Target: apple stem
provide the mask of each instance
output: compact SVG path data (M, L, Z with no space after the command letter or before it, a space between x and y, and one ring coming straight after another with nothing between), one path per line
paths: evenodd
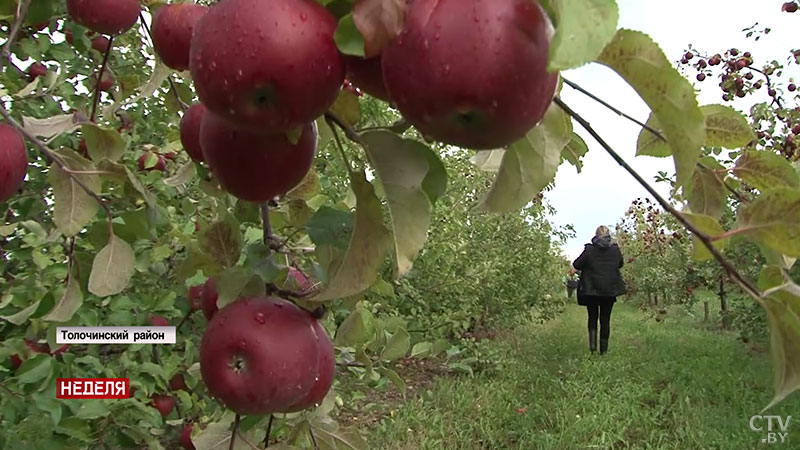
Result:
M760 302L762 295L759 289L755 286L740 273L736 269L719 251L713 244L711 237L695 226L670 204L631 167L613 149L584 118L570 108L558 96L553 99L559 107L581 125L606 151L617 163L621 166L667 211L698 238L708 249L714 257L725 270L729 277L754 298Z
M185 112L189 107L181 98L177 90L172 77L171 72L167 79L169 83L171 91L175 97L182 111ZM151 31L142 13L139 14L141 23L147 34L149 38L151 43L151 47L154 47L154 43Z
M342 144L334 123L335 123L342 128L347 136L353 141L355 137L355 141L361 143L360 137L337 117L331 113L325 113L325 120L333 135L336 143L336 147L340 154L346 166L348 173L352 172L352 166L344 151ZM348 130L355 136L352 137L348 134Z
M240 415L237 413L235 416L233 428L231 435L229 447L229 450L234 450L235 440L236 434L237 434L240 422Z
M110 53L113 46L113 42L114 36L109 36L108 45L104 54L100 69L97 75L96 82L94 90L93 104L90 119L91 122L96 122L96 116L97 108L99 104L100 94L100 85L102 81L102 78L105 73Z
M579 85L562 77L564 83L599 103L622 117L635 123L651 133L662 141L668 142L661 132L623 112L600 98ZM729 192L735 195L740 202L745 203L749 202L747 198L728 183L727 180L721 178L715 174L716 177L722 182ZM702 163L698 162L697 165L702 168L708 170L712 170ZM769 85L769 80L766 81Z
M10 62L10 48L16 37L26 16L27 12L32 0L25 0L20 4L14 24L13 24L9 33L8 38L2 50L2 59Z
M266 434L263 442L264 446L265 449L269 447L269 441L274 418L274 414L270 414L266 430Z

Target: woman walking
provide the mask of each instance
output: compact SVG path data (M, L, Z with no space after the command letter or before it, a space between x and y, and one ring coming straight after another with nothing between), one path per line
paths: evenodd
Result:
M619 270L623 265L623 259L618 245L612 242L609 230L606 226L601 226L596 229L596 234L591 243L586 245L583 252L573 263L573 267L581 272L578 287L578 303L588 308L588 319L589 345L591 352L596 352L597 346L598 318L600 323L600 354L606 354L608 347L608 341L610 333L610 316L616 297L626 292L626 287Z

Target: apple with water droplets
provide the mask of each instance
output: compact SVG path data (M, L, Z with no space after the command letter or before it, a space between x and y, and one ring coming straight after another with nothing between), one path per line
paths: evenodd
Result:
M423 134L445 143L473 149L493 149L503 147L521 138L533 127L539 123L553 100L558 80L558 74L547 70L550 43L554 30L548 16L535 0L498 0L490 2L475 0L416 0L408 6L405 28L398 37L382 54L383 75L389 95L404 117Z
M182 71L188 70L189 66L190 45L195 26L208 10L208 7L191 3L175 3L161 6L153 16L151 31L155 51L165 65L175 70Z
M347 78L350 82L361 90L381 100L389 101L389 95L383 78L382 67L382 60L380 55L369 59L362 58L355 56L345 55L344 57Z
M286 193L301 182L311 167L315 153L317 142L316 123L312 122L305 124L296 143L292 143L287 133L281 132L274 133L254 132L238 129L209 110L204 116L200 136L200 142L205 160L224 189L239 199L255 202L266 202Z
M23 182L27 172L28 164L28 158L24 142L22 136L16 129L9 125L4 123L0 123L0 203L4 202L17 192Z
M201 103L196 103L188 108L181 119L180 126L180 140L185 150L194 161L200 162L204 161L200 139L200 131L203 118L206 112L205 106Z
M236 126L261 133L270 131L279 132L302 126L322 115L335 101L344 78L344 64L333 39L337 23L330 12L313 0L226 0L213 5L196 26L190 48L190 68L198 97L207 108Z
M319 344L318 366L314 385L308 394L285 412L296 412L315 407L321 404L331 387L335 376L335 358L333 345L326 331L319 322L315 320L314 325Z
M95 32L110 35L118 35L130 29L137 21L141 11L140 0L66 0L66 7L69 18L75 22Z
M219 310L208 324L202 338L200 352L200 365L202 378L210 393L235 412L241 414L262 414L286 411L306 398L314 387L318 377L320 339L311 314L286 300L274 297L246 297L239 299Z

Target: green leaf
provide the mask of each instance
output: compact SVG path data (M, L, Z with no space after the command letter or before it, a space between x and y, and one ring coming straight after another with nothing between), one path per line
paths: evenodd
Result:
M672 155L672 151L668 143L646 128L641 129L637 142L637 149L636 156L668 157ZM655 115L651 113L646 123L650 128L657 130L663 134L661 128Z
M200 246L203 250L222 266L227 267L235 266L241 255L243 244L243 237L239 227L238 221L232 216L228 216L225 220L219 221L212 224L201 232L199 239Z
M452 345L447 339L441 338L433 342L431 353L434 356L446 351L450 349Z
M93 124L83 124L82 129L83 135L86 141L87 149L92 160L98 162L104 159L115 161L119 160L124 153L126 145L120 134L115 129L102 128Z
M373 314L368 310L359 305L348 316L341 324L336 332L334 342L338 346L355 346L359 344L365 344L369 342L375 334L374 319Z
M722 166L711 157L706 157L701 160L705 167L698 167L692 178L692 183L687 186L687 197L692 212L707 215L718 219L722 214L725 204L725 200L727 195L723 180L714 171Z
M551 72L579 67L595 59L615 35L619 14L618 8L615 0L554 0L549 3L557 18L557 26L551 42L548 68Z
M725 233L724 229L715 218L707 215L692 213L681 213L684 217L701 231L712 237ZM694 259L699 261L711 259L713 255L711 253L699 239L695 236L693 239L693 255ZM728 238L713 241L713 246L719 250L723 250L727 244Z
M196 173L196 166L194 162L188 162L179 168L177 172L173 175L167 178L163 179L163 181L166 185L175 187L187 184L195 177Z
M355 227L347 250L341 263L329 278L329 282L326 288L310 300L317 301L323 301L352 296L369 288L378 278L378 271L386 255L390 239L390 234L383 222L383 209L380 201L375 194L373 186L368 182L363 172L350 172L351 187L355 193L357 200Z
M88 283L88 290L93 294L102 297L117 294L126 288L134 272L135 258L134 252L128 243L116 236L112 236L107 244L95 257Z
M411 353L411 357L415 357L428 356L430 355L433 349L433 344L430 342L419 342L412 347Z
M760 289L771 293L761 300L761 305L765 308L771 332L771 350L775 374L775 396L765 410L774 406L800 387L800 287L790 279L784 277L781 268L774 266L768 266L763 269L760 275L758 284Z
M37 1L31 2L24 21L29 25L37 25L45 22L49 22L55 11L55 4L54 0L35 0Z
M381 359L391 361L405 357L409 350L410 346L410 337L407 331L401 328L394 333L389 339L381 355Z
M573 132L569 142L567 144L562 151L561 155L562 159L575 166L578 173L581 172L583 163L581 159L588 151L588 147L584 140L577 134Z
M314 244L318 246L329 244L339 249L343 250L347 249L354 225L355 217L351 212L325 206L321 206L317 211L309 220L307 224L307 228L308 234Z
M45 379L51 376L54 368L53 364L54 360L50 355L42 354L37 354L23 362L23 363L16 372L16 378L18 383L23 385L36 383Z
M56 225L62 233L68 236L77 235L97 213L99 206L98 202L87 193L78 183L76 179L81 182L94 193L99 193L101 189L101 181L98 175L90 174L70 174L63 170L54 162L50 168L48 178L53 187L55 202L53 214L53 219ZM90 162L71 150L55 152L70 171L90 171L95 170L95 166Z
M506 150L504 149L494 149L496 150L478 151L470 160L479 170L487 172L497 172L500 168L503 156Z
M42 301L38 300L33 303L27 307L11 315L1 316L0 317L1 318L15 325L21 325L25 323L37 310L41 302Z
M789 256L800 257L800 191L788 188L779 188L765 192L751 203L740 208L735 232L741 233L758 242Z
M91 428L89 422L86 420L71 416L73 417L65 417L56 428L56 433L64 434L73 438L86 442L90 441Z
M218 421L210 423L203 429L192 437L192 442L197 450L228 450L230 446L231 431L234 418L233 413L228 413ZM265 430L255 430L244 434L250 442L260 442L264 438ZM233 450L252 450L252 447L241 438L237 438L234 442Z
M393 370L388 368L382 368L378 370L382 375L388 378L400 391L404 397L406 396L407 388L405 381Z
M383 187L390 213L395 249L395 278L399 278L411 269L415 255L422 249L426 240L432 211L432 205L436 198L429 196L425 189L426 183L432 186L433 196L445 190L439 186L446 186L446 173L443 165L436 155L426 146L415 140L404 139L389 131L374 131L362 134L362 139L371 162Z
M95 419L103 417L107 417L110 411L108 406L102 399L88 399L81 401L80 406L74 416L82 419Z
M63 133L71 131L79 127L78 118L77 114L65 114L42 119L30 117L22 116L23 128L34 136L50 139Z
M340 19L334 34L334 40L341 53L348 55L358 56L363 58L365 55L365 45L364 38L356 27L352 13L349 13Z
M309 200L320 192L320 183L319 178L315 170L313 168L307 172L307 173L299 184L286 194L286 199L292 199Z
M242 297L257 295L263 295L266 289L265 282L260 276L247 269L239 267L233 267L221 273L217 278L217 287L219 295L217 302L218 307L222 308L236 299Z
M55 308L42 318L47 321L62 322L66 322L70 320L81 305L83 301L83 295L78 277L77 271L73 269L73 273L69 277L66 288Z
M355 94L347 90L342 89L339 94L333 105L329 108L331 112L350 126L355 126L361 119L361 109L358 98Z
M369 450L368 444L356 429L349 429L341 428L328 417L312 417L308 422L318 442L320 450Z
M712 147L722 147L730 149L735 149L745 146L756 138L754 133L747 120L742 114L731 107L719 104L703 105L701 108L705 118L706 132L706 138L705 145Z
M554 103L549 108L540 124L529 131L524 138L512 144L504 154L500 169L491 188L482 201L482 208L494 212L507 212L519 210L529 202L554 179L560 160L562 151L572 137L572 125L569 116Z
M788 161L781 155L771 152L750 150L743 153L737 160L732 172L747 184L761 191L781 187L796 188L800 187L800 175Z
M693 86L672 65L658 46L645 33L621 29L605 48L598 61L619 73L639 94L651 109L663 129L675 162L678 185L681 186L689 182L694 171L706 136L704 116L698 105Z

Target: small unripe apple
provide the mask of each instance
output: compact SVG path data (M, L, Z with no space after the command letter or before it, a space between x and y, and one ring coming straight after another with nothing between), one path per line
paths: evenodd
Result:
M175 405L175 400L171 395L156 394L151 397L151 405L158 410L162 417L166 418L170 413L173 409Z
M153 17L151 31L155 51L167 67L180 71L188 70L189 66L190 44L195 26L207 11L208 7L191 3L173 3L158 8Z
M22 135L13 127L4 123L0 123L0 203L4 202L18 191L24 180L27 173L28 159L26 149Z
M707 76L703 73L698 73L696 77L697 81L704 81L706 77Z
M790 83L787 87L788 90L792 92L794 92L796 89L796 85L794 83Z
M141 9L140 0L66 0L67 13L70 19L87 28L98 33L110 35L118 35L130 29L138 20Z
M205 106L201 103L196 103L187 109L182 118L180 124L180 139L183 146L186 151L193 160L199 162L203 162L204 158L200 141L200 132L203 118L206 112Z
M35 62L28 67L27 73L31 82L37 79L36 78L45 76L47 73L47 67L43 64L39 62Z

